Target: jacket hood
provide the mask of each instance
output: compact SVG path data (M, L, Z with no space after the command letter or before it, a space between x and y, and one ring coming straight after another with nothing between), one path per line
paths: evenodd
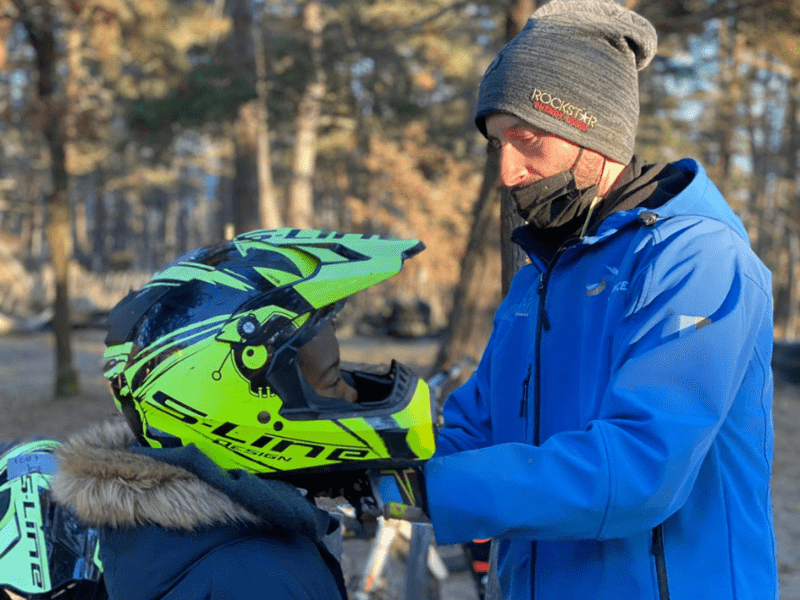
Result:
M679 216L688 217L710 218L724 223L735 231L740 238L749 244L746 230L741 221L731 208L698 161L688 158L673 163L658 165L642 165L634 161L628 166L633 169L630 180L620 185L606 199L612 205L599 212L596 235L601 238L604 232L613 231L638 218L645 211L652 213L660 219Z
M191 531L212 526L251 525L259 529L287 530L301 533L318 542L330 528L329 516L304 498L297 489L286 482L260 479L247 473L221 470L193 446L175 449L141 448L124 420L96 425L69 438L57 451L59 470L52 482L52 493L57 502L71 506L81 520L91 526L116 528L145 525L154 525L168 529Z
M306 499L297 488L283 481L261 479L246 472L222 470L195 447L157 448L141 447L124 421L96 425L68 439L58 450L59 469L50 488L56 500L73 508L83 522L100 530L100 553L108 597L134 600L204 598L214 588L214 598L299 597L288 590L316 590L309 598L344 598L346 593L337 561L326 549L321 539L333 519Z
M57 451L59 470L52 483L51 490L57 502L71 506L83 521L94 527L124 527L144 524L191 531L201 526L242 523L260 524L260 519L186 469L131 452L128 448L137 440L124 422L98 424L69 438Z
M710 218L724 223L736 232L737 236L749 245L749 240L747 232L742 222L730 206L697 160L686 158L669 165L681 172L688 183L685 187L676 193L667 201L651 209L655 213L660 217L684 216ZM669 190L666 190L667 196L671 195Z

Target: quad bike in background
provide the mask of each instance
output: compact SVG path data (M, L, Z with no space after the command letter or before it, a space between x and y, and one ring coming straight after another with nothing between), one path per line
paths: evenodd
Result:
M489 572L490 568L490 557L491 539L477 539L463 545L468 564L467 566L474 580L478 593L479 600L484 600L488 583Z

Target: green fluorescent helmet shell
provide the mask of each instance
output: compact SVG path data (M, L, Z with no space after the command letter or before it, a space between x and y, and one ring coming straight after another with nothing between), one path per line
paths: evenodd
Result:
M303 470L320 470L372 463L387 467L395 458L404 465L431 457L436 433L426 384L397 362L384 376L348 372L350 386L365 388L356 405L343 399L319 397L302 377L296 353L335 315L347 297L398 274L405 260L424 249L422 242L316 230L281 229L252 231L218 245L193 251L154 275L142 289L127 296L109 313L104 368L117 404L142 443L155 447L172 447L193 444L225 469L239 468L263 474Z
M425 248L418 240L385 239L376 235L370 236L348 233L338 233L315 230L280 229L268 233L256 232L245 234L236 239L249 239L252 235L261 241L278 247L296 249L309 254L318 260L316 270L311 277L294 284L294 288L316 309L332 304L393 276L400 272L404 260L417 254Z

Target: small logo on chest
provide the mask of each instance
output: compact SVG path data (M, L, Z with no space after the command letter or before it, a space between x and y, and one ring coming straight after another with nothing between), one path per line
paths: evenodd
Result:
M599 282L593 282L586 284L586 293L587 297L593 297L600 294L612 283L611 293L628 290L629 282L625 280L621 281L613 281L609 282L605 275L601 279ZM615 278L619 275L619 270L613 267L607 266L604 268L610 273L609 277L613 276Z

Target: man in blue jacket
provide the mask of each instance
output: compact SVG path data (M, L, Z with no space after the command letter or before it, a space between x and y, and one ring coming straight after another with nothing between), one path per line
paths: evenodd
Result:
M554 0L538 9L518 36L506 45L488 68L479 89L476 123L500 158L501 177L527 224L512 235L531 260L520 270L495 316L493 333L474 376L448 399L435 456L426 466L429 512L440 544L492 537L499 544L498 575L504 599L581 600L588 598L684 599L695 598L777 598L777 571L769 481L772 457L772 302L770 273L753 253L742 225L696 160L657 165L645 164L632 153L639 109L637 73L656 53L656 32L648 21L611 0Z

